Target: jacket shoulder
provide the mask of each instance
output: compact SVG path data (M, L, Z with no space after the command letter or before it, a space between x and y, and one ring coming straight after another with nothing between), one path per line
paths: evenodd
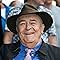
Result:
M60 60L60 47L58 47L51 45L47 44L48 50L47 48L48 54L49 54L53 57L54 57L55 60Z
M18 54L20 50L19 47L20 43L19 45L19 42L12 44L3 44L0 49L0 53L2 58L4 59L2 60L10 60Z

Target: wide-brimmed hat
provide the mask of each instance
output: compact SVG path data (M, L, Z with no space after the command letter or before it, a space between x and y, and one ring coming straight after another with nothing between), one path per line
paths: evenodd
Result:
M32 14L36 14L39 15L42 20L44 25L45 25L44 31L45 33L47 29L48 30L51 26L53 22L53 20L51 16L46 12L41 11L43 12L38 12L37 9L30 5L25 4L23 8L22 9L22 10L18 8L15 8L11 10L8 16L7 21L7 25L10 31L16 34L17 33L16 28L16 24L17 18L21 16L22 15Z

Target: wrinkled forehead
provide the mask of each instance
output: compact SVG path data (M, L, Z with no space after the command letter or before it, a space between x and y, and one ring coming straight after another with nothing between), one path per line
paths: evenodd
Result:
M42 20L39 15L35 14L24 14L26 15L22 15L17 18L17 20L18 22L24 20L28 21L29 20L35 20L41 22L42 22Z

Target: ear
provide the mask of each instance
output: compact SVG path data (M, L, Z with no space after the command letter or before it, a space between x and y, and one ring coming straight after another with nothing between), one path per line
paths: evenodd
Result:
M45 26L46 25L42 24L41 31L42 35L45 27Z

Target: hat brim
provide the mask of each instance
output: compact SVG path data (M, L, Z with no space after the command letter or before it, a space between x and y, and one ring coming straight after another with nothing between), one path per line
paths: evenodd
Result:
M42 20L44 25L45 25L44 31L45 33L47 29L48 30L51 26L53 22L52 18L48 13L44 12L34 12L32 13L27 13L30 14L35 14L39 15ZM16 21L19 16L19 15L22 16L20 15L24 15L26 14L19 14L17 15L12 16L7 19L7 25L10 31L16 34L17 33L16 28Z

